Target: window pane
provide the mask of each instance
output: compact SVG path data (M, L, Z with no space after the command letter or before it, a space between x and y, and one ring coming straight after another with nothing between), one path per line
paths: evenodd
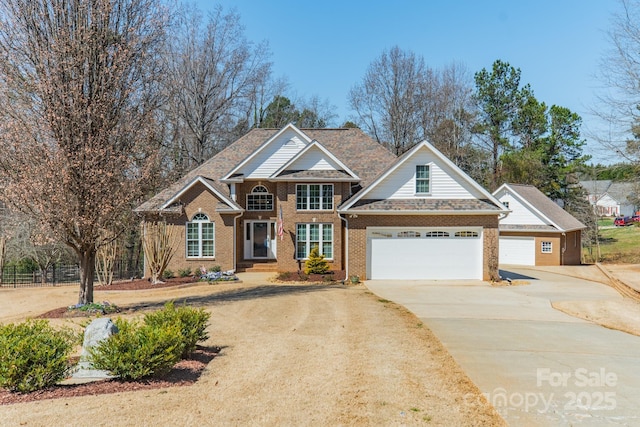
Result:
M325 242L323 243L322 254L327 258L333 258L332 251L332 243L330 242Z
M427 165L417 165L416 168L416 178L419 179L428 179L429 177L429 166Z
M332 240L332 233L333 229L332 224L324 224L323 229L323 241L328 242L326 241L331 242Z
M297 242L296 258L301 259L306 258L307 256L306 246L306 242Z
M298 224L297 227L297 241L300 242L306 242L306 231L307 229L306 224Z
M198 225L200 224L194 223L188 223L187 226L187 239L198 239Z
M309 228L310 240L316 242L320 241L320 224L309 224Z
M204 240L202 243L202 256L214 256L214 241L210 240Z
M307 209L307 198L308 196L307 191L308 189L306 185L297 185L296 198L296 205L298 210L303 210Z
M322 188L322 209L327 210L332 210L333 208L333 186L331 185L323 185Z
M194 257L199 256L199 252L198 241L188 241L187 244L187 256Z
M309 185L309 205L308 209L313 210L319 210L320 208L320 185L315 184L313 185Z
M202 228L202 239L205 240L213 240L214 238L214 224L212 223L203 223L201 224Z

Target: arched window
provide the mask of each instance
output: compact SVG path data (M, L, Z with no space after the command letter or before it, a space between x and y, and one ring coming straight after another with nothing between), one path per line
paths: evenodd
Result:
M402 231L397 233L397 237L400 238L413 238L420 237L420 232L414 231Z
M429 238L448 237L449 237L449 233L444 231L430 231L425 233L425 237Z
M475 238L479 237L479 236L478 232L474 231L459 231L455 233L455 237L470 238Z
M247 201L246 206L248 211L273 211L273 194L270 194L268 190L265 186L261 185L256 185L252 190L250 194L247 194Z
M193 216L191 221L186 224L186 243L187 257L192 258L215 257L215 223L210 221L208 216L203 213L198 213Z

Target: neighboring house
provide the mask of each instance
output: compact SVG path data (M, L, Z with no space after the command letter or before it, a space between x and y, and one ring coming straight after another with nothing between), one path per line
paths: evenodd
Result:
M169 267L173 270L220 265L222 269L249 269L257 265L277 271L297 271L302 269L311 249L316 246L330 263L333 270L346 270L348 275L366 279L489 279L497 275L498 217L509 212L501 203L428 143L419 144L399 158L358 129L320 129L300 130L291 124L281 129L254 129L205 163L137 208L137 212L149 220L162 217L179 230L179 248Z
M609 180L593 180L591 181L580 181L580 185L587 191L587 197L589 201L594 207L598 215L611 216L632 216L638 207L637 200L638 188L640 184L627 182L613 182Z
M499 242L500 264L525 265L573 265L581 263L581 231L587 227L551 200L535 187L530 185L510 184L504 184L492 194L513 212L500 220L499 228L500 238Z

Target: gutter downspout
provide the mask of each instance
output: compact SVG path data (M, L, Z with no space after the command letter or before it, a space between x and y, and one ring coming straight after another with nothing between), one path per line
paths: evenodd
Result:
M345 250L345 281L350 279L349 278L349 239L348 235L349 229L348 222L347 218L342 216L342 214L339 214L340 219L345 222L345 242L344 246Z
M564 232L562 232L562 239L563 243L561 252L560 265L564 265L564 256L566 249L567 243L566 239L567 241L566 233Z
M241 211L238 215L234 217L233 228L234 228L233 233L233 269L237 271L237 220L244 215L244 211Z

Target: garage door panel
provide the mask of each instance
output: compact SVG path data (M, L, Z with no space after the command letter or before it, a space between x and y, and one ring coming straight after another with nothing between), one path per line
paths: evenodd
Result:
M516 265L535 265L535 239L532 237L499 237L499 264Z
M458 238L454 237L420 238L370 238L369 242L371 279L403 279L407 280L424 279L440 280L445 279L482 279L482 243L481 232L477 237ZM453 230L449 236L455 236Z

